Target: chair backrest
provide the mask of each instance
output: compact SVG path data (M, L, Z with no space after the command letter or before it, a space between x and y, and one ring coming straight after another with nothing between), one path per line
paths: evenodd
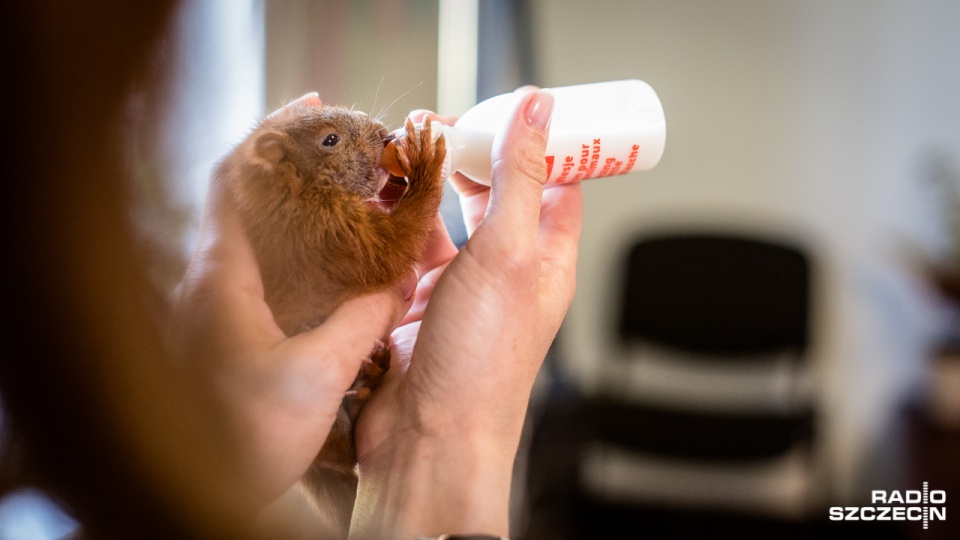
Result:
M804 351L808 344L811 276L810 263L804 251L788 243L733 234L705 233L692 232L641 237L633 246L628 255L618 329L621 342L646 341L692 352L734 356L750 355L782 350Z

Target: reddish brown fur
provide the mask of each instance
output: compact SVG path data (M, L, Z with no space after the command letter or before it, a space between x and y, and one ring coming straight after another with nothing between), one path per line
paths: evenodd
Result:
M339 107L293 105L265 119L222 163L216 173L232 192L257 257L267 301L279 326L289 335L320 325L335 307L350 297L399 285L415 266L427 241L442 195L441 169L445 153L442 141L432 143L428 127L417 135L408 121L407 135L397 141L397 157L407 174L409 187L389 213L368 202L384 186L389 174L377 167L384 149L385 126L362 113ZM342 532L348 523L356 486L352 425L363 399L346 399L331 435L304 481L314 497L334 504ZM355 386L363 389L355 395L364 398L388 365L389 351L379 346ZM336 146L323 145L330 135L340 138Z
M384 146L381 138L387 133L382 125L362 113L338 107L294 106L264 120L244 142L222 163L217 174L228 180L257 255L268 302L280 327L289 335L318 324L338 305L350 297L396 285L411 271L420 256L442 194L441 168L444 152L442 145L430 144L428 132L417 138L412 133L398 144L400 161L408 172L409 188L390 214L364 201L375 196L386 180L385 170L378 175L378 165ZM340 136L340 143L331 148L322 146L323 139L331 133Z

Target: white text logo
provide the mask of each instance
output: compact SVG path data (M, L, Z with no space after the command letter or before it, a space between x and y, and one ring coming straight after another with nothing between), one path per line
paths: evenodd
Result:
M852 507L830 507L829 512L829 519L833 521L913 521L922 522L923 528L928 529L930 521L946 521L946 494L944 490L930 490L927 482L923 482L922 490L889 491L875 490L871 492L871 502L874 506Z

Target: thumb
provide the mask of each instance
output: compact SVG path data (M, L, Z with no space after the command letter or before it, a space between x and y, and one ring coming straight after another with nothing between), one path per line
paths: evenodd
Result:
M397 287L383 291L356 297L343 303L319 326L290 338L286 344L296 356L304 355L321 360L325 388L347 391L355 378L363 361L367 359L378 341L387 342L390 334L412 305L416 283L416 275L412 272L408 279Z
M497 135L492 156L493 164L493 179L490 196L490 206L485 221L497 222L497 227L508 227L516 233L533 234L537 233L543 187L547 174L545 152L550 120L554 103L553 95L545 91L531 91L520 100L514 113L505 130Z

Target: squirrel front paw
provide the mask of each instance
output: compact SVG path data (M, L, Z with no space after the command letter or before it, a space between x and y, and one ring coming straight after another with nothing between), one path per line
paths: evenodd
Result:
M431 179L442 182L442 171L446 155L445 141L438 123L428 122L416 125L408 118L405 124L405 133L396 140L395 144L398 162L406 174L411 185Z
M375 388L389 369L391 355L389 345L381 341L376 341L369 357L363 361L359 372L350 389L345 396L342 404L352 425Z

